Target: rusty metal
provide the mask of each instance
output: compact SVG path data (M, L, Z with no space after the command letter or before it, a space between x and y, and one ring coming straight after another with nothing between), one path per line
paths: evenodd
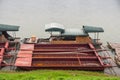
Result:
M69 57L67 58L72 57L92 57L93 56L94 57L95 56L94 52L87 52L83 53L75 52L48 52L50 53L47 52L45 53L33 53L33 57L42 57L40 58L49 57L66 57L64 58Z
M18 57L16 61L15 66L16 66L23 69L74 69L91 70L104 70L104 68L109 66L111 65L103 64L103 62L101 60L101 56L99 56L97 52L99 50L96 50L92 44L33 44L35 45L31 44L23 44L21 47L17 57ZM28 48L25 47L29 46L28 47Z
M98 63L98 59L96 58L79 58L80 60L80 64L77 58L61 58L63 59L57 58L53 58L51 59L33 59L32 64L33 67L73 67L77 66L82 67L92 67L90 66L95 67L101 66L102 67L100 63Z

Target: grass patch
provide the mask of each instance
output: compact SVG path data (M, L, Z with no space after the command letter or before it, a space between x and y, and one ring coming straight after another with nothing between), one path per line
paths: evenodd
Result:
M5 72L1 71L0 74L0 80L120 80L120 77L106 75L102 73L98 72L81 71L80 71L64 70L38 70L34 71L27 71L11 72Z

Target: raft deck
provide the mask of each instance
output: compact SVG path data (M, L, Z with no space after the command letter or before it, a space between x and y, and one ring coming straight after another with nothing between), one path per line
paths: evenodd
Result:
M19 67L19 68L28 70L37 69L63 69L84 70L90 70L103 71L105 67L109 67L111 65L107 64L104 64L101 60L101 58L96 51L93 45L91 44L22 44L21 47L16 59L15 66Z

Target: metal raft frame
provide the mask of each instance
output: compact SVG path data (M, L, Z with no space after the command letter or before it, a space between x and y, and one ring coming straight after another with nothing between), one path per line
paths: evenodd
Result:
M92 70L103 71L105 67L110 67L110 65L108 64L104 64L101 60L101 56L98 55L97 51L92 44L22 44L16 60L15 65L16 66L22 69L30 70L35 69L65 69L82 70Z
M12 59L16 57L14 56L15 54L16 49L17 51L17 46L15 46L19 43L17 42L4 42L0 43L0 68L2 68L6 66L13 66L14 64L15 58L14 60Z

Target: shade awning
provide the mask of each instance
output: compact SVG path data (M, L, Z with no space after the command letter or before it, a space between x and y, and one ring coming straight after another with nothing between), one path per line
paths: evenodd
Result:
M63 25L56 23L53 23L45 25L45 31L50 32L64 32L65 29L64 29Z
M0 25L0 31L19 31L19 28L20 26L11 25L1 24Z
M98 27L88 26L83 26L84 31L88 33L97 32L104 32L103 28L102 27Z
M63 36L88 36L88 34L86 32L85 33L83 29L78 29L80 28L76 29L78 28L72 28L70 29L66 29L64 33L60 34Z
M2 35L2 32L0 30L0 35Z

